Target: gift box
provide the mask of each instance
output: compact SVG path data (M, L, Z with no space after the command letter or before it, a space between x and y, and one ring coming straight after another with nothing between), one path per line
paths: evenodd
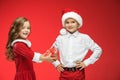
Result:
M50 56L54 57L54 53L56 52L56 49L53 47L49 49L45 52L45 56L49 55L51 52L52 55Z

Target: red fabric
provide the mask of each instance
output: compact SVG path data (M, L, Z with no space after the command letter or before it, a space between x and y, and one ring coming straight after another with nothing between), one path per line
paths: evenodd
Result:
M56 50L55 47L53 47L50 49L51 53L53 53L54 54Z
M34 71L33 66L32 57L33 59L34 53L26 44L21 42L16 42L18 43L15 43L13 47L13 51L15 56L16 72L15 79L13 80L36 80Z
M63 9L62 12L62 17L65 13L70 12L74 12L79 14L80 13L76 10L65 8L67 9Z
M46 56L50 54L51 53L53 54L50 56L54 57L54 54L56 50L53 46L52 48L47 50L44 54Z
M65 71L61 72L60 76L60 80L85 80L85 73L84 68L83 70L79 70L72 72L73 71L69 71L63 70Z

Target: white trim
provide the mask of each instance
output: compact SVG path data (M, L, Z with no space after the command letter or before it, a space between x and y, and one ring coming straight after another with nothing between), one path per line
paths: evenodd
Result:
M26 44L27 44L28 47L31 47L31 42L28 40L21 39L18 39L14 40L11 44L12 47L16 42L22 42Z
M40 58L41 54L37 52L34 52L34 56L32 60L34 62L36 62L39 63L43 61L40 61Z
M72 12L68 12L64 14L63 13L62 20L62 24L64 28L64 23L66 19L71 18L75 19L80 25L79 28L83 25L83 21L82 18L78 13L74 12L70 11Z
M64 28L63 27L60 31L60 35L66 35L67 33L66 29Z
M51 63L56 67L61 63L57 60Z

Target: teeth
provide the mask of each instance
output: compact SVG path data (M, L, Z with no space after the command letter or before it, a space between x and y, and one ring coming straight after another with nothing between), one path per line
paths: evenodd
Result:
M23 33L24 35L28 35L28 33Z

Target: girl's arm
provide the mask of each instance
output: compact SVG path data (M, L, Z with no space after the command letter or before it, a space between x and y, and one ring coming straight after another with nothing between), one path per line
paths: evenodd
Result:
M46 56L43 55L39 53L35 52L32 51L31 48L28 47L25 43L21 42L18 42L14 44L13 49L14 53L17 54L21 55L29 59L30 59L35 62L47 61L52 62L50 61L54 61L52 57L51 58L51 54L50 54Z

